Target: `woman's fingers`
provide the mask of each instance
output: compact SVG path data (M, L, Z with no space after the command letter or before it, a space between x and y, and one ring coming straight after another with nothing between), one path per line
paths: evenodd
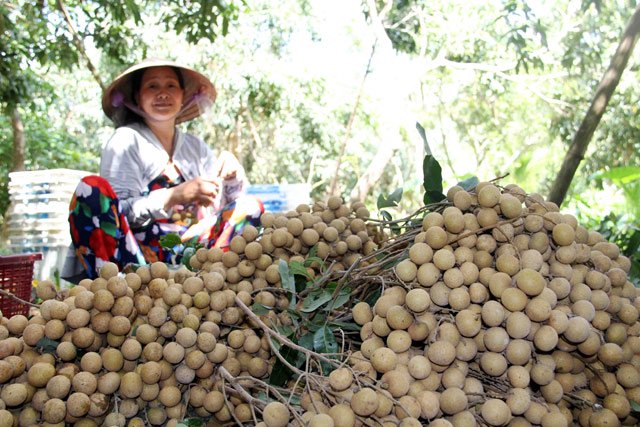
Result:
M214 197L218 194L219 186L215 181L211 180L207 180L201 179L199 193L209 196Z
M239 162L233 154L227 151L223 151L220 155L216 163L215 171L220 178L224 179L228 179L232 178L236 176L240 166Z

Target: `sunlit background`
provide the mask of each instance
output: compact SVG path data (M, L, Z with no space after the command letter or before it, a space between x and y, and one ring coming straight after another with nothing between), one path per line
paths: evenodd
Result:
M2 212L8 211L8 172L14 169L12 113L17 111L24 126L26 151L23 167L28 170L63 168L93 172L98 171L100 148L114 130L100 109L101 87L87 64L94 66L103 86L129 65L150 56L172 59L200 70L211 78L218 90L218 99L211 110L185 127L206 140L215 150L231 150L241 159L253 184L307 183L314 201L335 193L347 199L362 199L375 213L377 198L402 187L404 195L394 216L413 211L422 205L423 157L429 149L441 165L445 189L472 175L484 181L504 176L500 184L517 183L527 191L547 195L569 146L635 7L635 2L616 0L609 2L571 0L501 1L354 1L256 0L220 2L202 0L185 9L177 2L46 2L23 1L3 2L3 72L1 78L3 115L0 128ZM633 54L562 205L563 209L635 251L631 242L638 227L640 190L638 108L638 52ZM426 144L415 127L418 122L426 130ZM58 4L64 4L71 26L65 18ZM228 18L227 33L223 32L223 16ZM216 23L208 18L219 13Z

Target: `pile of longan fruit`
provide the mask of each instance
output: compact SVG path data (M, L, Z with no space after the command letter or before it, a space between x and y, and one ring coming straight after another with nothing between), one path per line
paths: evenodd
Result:
M349 356L349 366L341 370L353 379L346 388L330 385L337 402L349 405L349 414L373 418L382 425L495 426L531 426L559 427L573 425L591 427L639 424L631 402L640 402L640 334L638 289L628 280L630 260L598 233L581 227L572 215L559 213L558 207L511 184L503 188L484 181L472 192L455 186L446 194L451 204L440 212L426 213L421 228L393 269L397 282L387 287L374 305L359 301L353 308L353 318L362 328L360 349ZM353 372L365 372L371 383L365 387L354 384ZM331 401L315 395L327 407Z
M294 425L350 427L363 425L398 426L592 426L637 425L633 402L640 402L640 329L637 290L629 280L630 260L598 233L583 228L572 215L560 213L557 206L516 186L482 182L469 191L457 186L447 191L448 204L422 214L420 227L392 239L367 220L371 214L361 202L345 205L338 196L282 214L264 213L261 230L248 226L232 240L228 250L200 248L189 261L191 270L155 263L124 275L110 262L100 270L100 277L59 293L50 281L42 281L35 292L44 302L34 315L2 318L0 337L0 426L29 425L127 426L174 425L186 417L201 417L208 425L237 424L279 427ZM280 280L280 260L303 263L311 255L325 261L304 264L309 278L330 274L347 281L358 274L357 286L372 292L379 288L381 297L368 303L357 288L352 294L361 296L335 314L361 327L358 335L344 335L346 354L328 376L288 382L291 394L262 394L276 361L271 341L244 310L256 303L269 310L257 317L273 330L296 326L289 312L290 299ZM376 268L377 280L363 284L359 268L375 264L381 258L386 269ZM221 368L232 377L242 377L234 385L220 375ZM383 252L389 240L394 250Z
M271 427L284 417L275 401L263 408L253 408L236 393L225 387L216 370L220 365L234 377L241 376L267 381L275 362L269 341L255 325L248 322L237 301L250 308L255 302L269 308L269 313L260 317L271 327L290 325L288 294L281 289L279 266L280 260L302 262L313 246L315 256L323 259L337 271L377 248L373 228L365 223L370 214L361 202L345 206L339 197L331 197L327 202L301 206L285 214L265 213L262 218L263 232L250 225L231 240L229 250L200 248L189 261L192 269L171 267L158 262L124 274L111 262L101 267L99 279L81 281L77 286L58 292L50 280L38 283L36 293L42 304L30 317L19 315L3 319L0 328L0 427L43 425L113 426L172 425L187 417L199 417L213 424L235 422L251 424L263 419ZM321 265L306 268L311 276L319 274Z

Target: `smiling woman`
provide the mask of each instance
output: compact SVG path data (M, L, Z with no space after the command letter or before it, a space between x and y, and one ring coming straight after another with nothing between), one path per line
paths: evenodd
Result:
M170 122L172 125L177 114L182 107L183 96L184 92L179 71L169 67L155 67L144 70L138 93L138 103L143 111L146 112L146 119L152 122Z
M226 248L233 236L241 232L246 223L257 224L264 209L261 201L243 194L247 182L243 168L231 153L223 152L218 158L200 138L179 131L176 125L196 117L215 100L216 92L210 81L200 73L169 61L150 59L130 68L114 80L103 95L102 105L106 115L113 120L118 128L102 150L100 175L83 178L71 200L69 218L73 248L63 270L62 277L73 282L85 277L96 278L100 267L108 261L115 262L121 269L129 264L144 264L157 261L169 261L169 252L159 244L161 236L172 233L180 234L183 241L194 239L205 245Z

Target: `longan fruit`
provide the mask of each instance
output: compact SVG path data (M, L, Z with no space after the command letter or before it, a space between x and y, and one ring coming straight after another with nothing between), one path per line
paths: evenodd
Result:
M552 235L554 242L560 246L567 246L575 241L575 232L574 228L570 225L565 223L560 223L553 226Z
M53 378L56 372L55 368L52 364L40 362L33 364L28 371L27 376L27 380L29 384L35 387L44 387L51 378Z
M4 385L0 393L0 398L7 406L12 407L18 406L25 402L28 395L28 391L26 385L19 383Z
M64 420L67 411L65 402L60 399L54 398L47 401L44 406L42 415L44 420L49 423L54 424L60 423Z
M462 411L467 408L468 402L467 396L463 390L459 388L455 387L451 387L445 389L440 396L440 408L444 413L448 415L452 415Z
M179 388L175 386L168 386L161 388L158 398L163 405L170 407L177 405L181 401L182 395Z
M355 414L363 417L367 417L375 413L378 408L379 404L378 394L374 390L370 388L363 388L354 394L351 400L351 407Z
M386 347L377 348L371 355L370 361L375 370L380 373L385 373L392 370L396 368L398 361L397 354L392 350Z
M333 371L329 374L329 383L333 390L338 391L342 391L350 387L353 382L353 376L351 370L347 368L340 368Z
M488 399L482 404L481 413L482 417L487 424L491 426L502 426L507 424L511 417L511 411L508 406L503 400L493 399Z
M66 398L71 388L71 383L70 379L63 375L56 375L47 382L46 387L47 395L51 398L57 398L62 399Z
M455 358L456 354L456 350L454 345L447 341L436 341L429 346L426 351L427 352L427 356L431 362L441 366L447 366L452 363Z
M488 184L480 189L477 194L478 200L479 205L486 208L491 208L498 204L500 200L501 193L499 188L492 184Z
M415 279L417 274L418 268L410 259L405 259L396 265L395 269L397 277L404 282L411 282Z
M289 421L291 415L289 409L285 405L280 402L271 402L266 405L263 411L263 419L267 427L284 427L288 425Z
M412 312L417 313L421 313L428 309L431 302L429 294L426 290L418 288L414 288L407 293L406 300L406 305Z
M118 275L119 271L117 264L116 264L112 262L107 262L100 268L99 272L99 276L104 279L107 280Z
M74 417L82 417L88 414L91 405L91 401L88 395L78 392L73 392L68 398L66 403L67 409L68 414Z
M36 293L37 297L43 300L48 300L53 299L57 296L57 291L55 286L53 282L49 280L41 280L38 284L36 288Z
M361 326L368 322L372 321L373 317L373 312L371 308L368 303L362 301L353 306L352 312L353 318L357 325Z

